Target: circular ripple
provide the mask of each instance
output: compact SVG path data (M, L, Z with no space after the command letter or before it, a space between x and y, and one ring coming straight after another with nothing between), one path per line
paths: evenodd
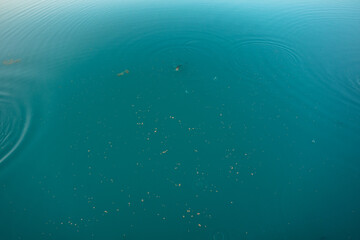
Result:
M4 56L8 55L11 56L16 55L27 61L39 64L44 62L47 66L47 69L57 69L67 64L68 61L74 57L67 49L72 48L79 48L83 46L81 38L85 35L90 32L90 29L93 24L93 18L97 16L97 12L93 9L93 4L82 4L81 1L67 0L61 3L54 2L50 3L45 1L27 1L23 4L5 4L4 8L0 10L0 26L2 33L0 36L0 40L3 44L0 46L0 50ZM86 57L89 51L86 49L75 57L78 59ZM27 52L22 48L23 44L27 46ZM79 44L74 47L74 43ZM42 56L52 56L45 58Z
M216 232L212 235L212 240L225 240L226 238L225 239L225 234L222 232L218 232L220 231Z
M127 64L141 67L142 70L148 70L145 68L162 71L168 69L172 72L176 66L180 64L185 65L185 69L189 66L196 68L196 71L200 71L205 67L208 71L217 67L228 61L224 52L228 44L228 39L222 35L222 31L217 26L213 27L208 27L202 22L201 18L194 13L189 14L189 16L183 18L169 17L169 13L160 10L156 10L156 16L150 15L145 20L141 19L133 19L129 24L132 28L127 31L127 35L118 36L113 40L118 42L118 49L114 49L117 53ZM141 59L132 57L141 55ZM178 12L173 15L177 16Z
M356 112L360 110L360 100L359 96L360 90L359 62L355 59L354 54L346 54L345 48L343 55L335 53L327 58L320 52L312 52L298 49L292 46L294 42L285 39L281 40L271 37L264 36L262 37L250 37L236 40L232 45L233 50L233 69L236 74L247 81L242 82L252 89L256 89L260 87L269 91L272 95L282 99L298 108L303 108L307 110L310 115L316 115L320 118L329 119L334 123L341 122L341 125L353 130L358 130L358 124L355 123L359 116ZM335 61L337 56L343 56L343 61ZM354 52L358 52L358 48L353 48ZM348 121L344 122L344 115Z
M326 92L328 96L341 103L345 105L350 106L358 111L360 110L360 73L358 70L360 65L353 67L348 67L347 70L345 65L342 70L330 70L326 67L320 65L317 72L311 73L319 80L315 83L318 88L322 88Z
M24 104L15 99L11 94L0 92L0 165L11 156L19 147L23 141L26 134L28 130L30 122L30 112L28 107Z
M268 22L268 27L272 24L278 24L279 28L278 27L279 32L285 33L293 37L297 38L309 33L317 29L320 30L325 29L328 27L333 28L339 28L339 30L346 26L351 22L358 22L360 19L358 3L355 3L338 1L330 2L325 5L319 2L305 1L301 3L289 4L278 7Z
M276 79L291 79L291 75L300 70L303 70L303 58L296 49L292 47L284 41L272 37L264 36L252 37L250 36L235 40L231 43L232 53L232 71L242 78L252 79L252 81L257 80L265 80L272 81L272 84L279 84L279 87L283 87L293 84L291 81L285 83L276 81Z
M218 36L207 33L200 33L198 32L193 34L191 31L187 32L178 32L174 31L174 36L170 36L166 33L156 32L143 33L141 37L132 39L127 45L127 49L123 49L122 55L127 56L135 55L139 51L144 58L144 60L151 59L153 63L160 62L164 59L172 59L172 64L188 62L194 61L194 59L205 62L205 59L208 63L212 59L214 64L220 64L219 61L222 55L219 46L223 40Z
M340 103L345 107L351 106L358 112L360 108L360 100L359 96L360 90L359 80L360 74L359 70L360 64L358 56L360 51L358 43L359 39L358 35L354 34L353 30L359 28L360 24L359 5L355 2L330 1L327 5L310 1L304 1L303 3L291 4L280 7L268 22L266 27L270 28L271 25L276 25L277 29L278 35L298 46L298 52L302 52L301 63L302 70L297 72L301 74L303 79L312 79L312 82L308 81L304 89L303 96L309 99L309 103L318 101L314 98L320 98L332 100L334 104ZM309 94L309 89L314 93L314 89L322 89L317 94ZM305 81L303 81L300 86L304 86Z

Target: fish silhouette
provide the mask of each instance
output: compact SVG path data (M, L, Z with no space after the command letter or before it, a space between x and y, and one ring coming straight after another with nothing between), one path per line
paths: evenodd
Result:
M182 65L178 65L175 69L175 71L180 71L180 68L182 68Z

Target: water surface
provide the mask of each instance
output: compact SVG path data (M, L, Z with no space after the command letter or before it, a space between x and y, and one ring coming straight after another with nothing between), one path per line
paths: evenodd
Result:
M360 239L360 207L360 163L360 56L360 4L356 1L299 1L293 2L271 1L194 1L177 2L89 1L3 1L0 11L0 239L195 239L218 240L286 239Z

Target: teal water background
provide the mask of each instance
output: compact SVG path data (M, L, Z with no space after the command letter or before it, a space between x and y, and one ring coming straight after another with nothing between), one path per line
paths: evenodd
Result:
M0 1L0 239L190 239L223 240L280 239L360 239L360 2L356 1L131 1L33 1Z

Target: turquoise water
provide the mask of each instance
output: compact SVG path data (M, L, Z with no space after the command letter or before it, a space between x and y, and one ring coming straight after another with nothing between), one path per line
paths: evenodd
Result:
M280 239L360 239L360 3L356 1L182 1L67 1L0 0L0 239L190 239L223 240Z

